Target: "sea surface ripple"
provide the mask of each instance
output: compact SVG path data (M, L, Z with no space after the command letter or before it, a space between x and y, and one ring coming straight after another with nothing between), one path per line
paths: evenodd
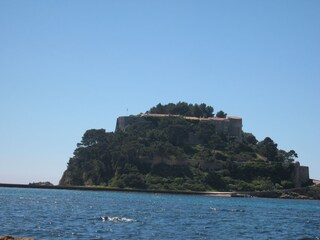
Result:
M35 239L302 239L320 239L320 201L247 198L231 198L164 194L80 191L62 190L22 189L14 188L0 188L0 235L9 235L19 237L31 237Z

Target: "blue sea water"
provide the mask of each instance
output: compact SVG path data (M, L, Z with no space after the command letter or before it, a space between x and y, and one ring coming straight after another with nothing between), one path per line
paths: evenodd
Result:
M253 198L232 198L182 195L139 193L105 192L59 190L22 189L11 188L0 188L0 235L11 235L17 237L31 237L35 239L320 239L320 201L267 199Z

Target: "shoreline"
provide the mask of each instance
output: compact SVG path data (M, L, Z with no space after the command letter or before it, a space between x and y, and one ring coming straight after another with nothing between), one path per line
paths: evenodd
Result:
M9 188L19 188L40 189L44 189L67 190L90 191L120 192L143 193L149 193L170 194L193 195L214 196L231 197L236 193L234 192L219 192L187 191L182 191L160 190L140 189L118 188L101 187L97 186L61 186L57 185L53 186L31 185L27 184L16 184L0 183L0 187Z
M113 188L98 186L62 186L56 185L52 186L38 185L22 184L18 184L0 183L0 187L9 188L19 188L40 189L67 190L86 191L117 192L140 193L165 194L193 195L198 196L204 196L227 197L233 197L250 198L254 197L265 198L291 199L316 200L320 200L320 196L312 196L307 194L310 189L310 187L307 187L281 190L254 192L250 191L244 192L228 192L206 191L182 191L162 190L140 189L118 188ZM320 184L316 184L311 187L316 187Z

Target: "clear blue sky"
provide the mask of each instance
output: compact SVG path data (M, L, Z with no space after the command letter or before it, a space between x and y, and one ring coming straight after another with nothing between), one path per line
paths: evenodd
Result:
M320 179L319 137L320 130L320 1L316 0L221 1L173 0L119 0L98 1L67 0L28 1L0 0L0 170L0 182L17 183L27 183L35 181L50 181L57 184L84 132L92 128L104 128L108 131L114 131L117 116L142 112L159 103L185 101L191 103L206 103L213 106L216 112L222 109L230 115L243 116L244 131L253 133L260 141L269 136L284 150L294 149L298 153L301 164L310 166L311 177Z

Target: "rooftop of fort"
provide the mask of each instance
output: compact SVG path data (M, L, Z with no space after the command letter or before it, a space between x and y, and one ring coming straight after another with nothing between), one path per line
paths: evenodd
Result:
M211 117L205 118L201 118L189 116L178 115L168 114L156 114L144 113L137 116L144 117L180 117L189 120L209 121L227 121L231 119L234 120L242 120L242 118L241 117L233 116L229 116L225 118Z

